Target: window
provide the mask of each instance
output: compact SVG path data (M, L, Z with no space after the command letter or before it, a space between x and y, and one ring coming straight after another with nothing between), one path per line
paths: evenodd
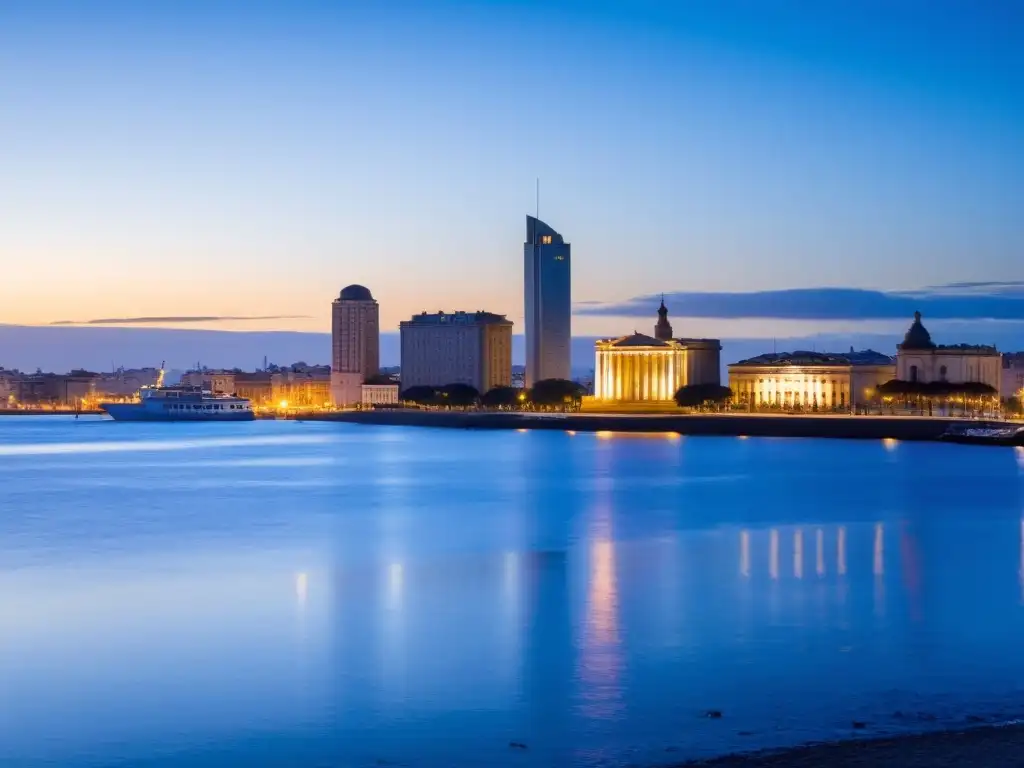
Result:
M940 366L939 375L941 381L946 381L947 375L947 367L944 365Z
M541 238L541 243L545 245L550 245L552 242L552 236L550 235L543 235Z
M915 365L910 365L910 382L918 382L918 367Z

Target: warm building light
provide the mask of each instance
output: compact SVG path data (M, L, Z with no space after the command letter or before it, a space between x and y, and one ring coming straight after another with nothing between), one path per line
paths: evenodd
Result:
M288 401L286 400L281 400L279 403L279 408L283 410L287 409L288 407Z
M596 437L599 439L605 440L609 439L613 436L613 432L606 430L596 431Z

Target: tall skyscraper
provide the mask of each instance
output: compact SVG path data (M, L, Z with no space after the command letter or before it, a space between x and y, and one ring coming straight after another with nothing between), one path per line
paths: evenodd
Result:
M360 285L350 285L343 289L332 305L332 354L331 377L332 399L335 405L351 405L361 401L361 386L366 379L379 374L379 306L368 289Z
M526 356L526 385L531 386L537 381L554 378L569 379L571 366L571 246L552 228L533 216L527 216L527 233L524 245L524 264Z
M400 323L401 341L401 386L403 391L414 386L443 386L447 384L460 383L471 385L482 394L495 386L511 386L512 324L505 316L482 311L468 312L421 314Z

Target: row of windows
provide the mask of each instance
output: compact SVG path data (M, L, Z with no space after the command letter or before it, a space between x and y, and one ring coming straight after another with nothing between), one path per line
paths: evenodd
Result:
M240 404L207 404L203 405L199 404L168 404L167 408L171 410L185 410L189 411L196 410L245 410L244 406Z

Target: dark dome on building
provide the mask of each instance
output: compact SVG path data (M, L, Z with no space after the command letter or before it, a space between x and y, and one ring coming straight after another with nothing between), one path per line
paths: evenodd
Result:
M923 325L921 321L921 312L915 312L914 321L905 335L901 348L910 350L917 349L931 349L935 347L929 333Z
M346 287L340 292L339 300L364 301L372 301L373 297L369 289L361 285L355 284Z

